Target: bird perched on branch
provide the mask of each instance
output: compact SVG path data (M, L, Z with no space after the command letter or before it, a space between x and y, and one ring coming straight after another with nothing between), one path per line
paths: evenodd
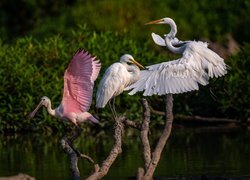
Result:
M140 76L138 81L126 88L126 90L132 90L128 93L131 95L135 94L137 92L144 91L143 95L146 96L159 95L170 94L168 93L175 94L182 93L194 90L198 90L199 88L198 84L207 85L210 77L213 78L213 77L217 78L225 75L229 66L226 65L221 57L213 51L208 48L208 44L204 42L198 41L181 41L175 37L177 32L177 27L174 21L170 18L165 18L158 20L152 21L145 24L170 24L171 30L164 38L152 32L152 37L155 43L161 46L165 46L172 52L178 54L182 54L182 57L178 59L149 66L147 66L147 69L140 72Z
M96 98L96 107L100 108L104 108L109 101L113 98L114 98L123 92L124 88L134 83L139 79L140 71L139 67L143 69L144 69L144 66L137 62L131 55L127 54L121 56L120 61L112 64L105 72L98 86L98 88ZM113 103L113 109L110 104L110 107L112 112L115 117L115 113L116 114L114 106L114 101Z
M49 98L45 96L41 98L40 102L33 112L30 115L31 118L33 118L38 110L41 106L45 106L49 114L56 117L69 121L78 127L82 123L88 120L94 123L100 122L92 115L88 111L90 108L92 101L94 83L99 73L101 66L98 59L90 54L84 50L78 50L73 57L69 65L64 74L64 88L63 97L60 105L55 109L51 109L51 102Z

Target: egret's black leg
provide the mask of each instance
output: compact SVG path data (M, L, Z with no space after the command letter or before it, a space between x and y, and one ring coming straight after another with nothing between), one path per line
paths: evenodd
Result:
M108 103L112 113L114 119L116 119L116 115L114 110L113 110L110 100ZM111 98L111 100L112 100L112 99Z

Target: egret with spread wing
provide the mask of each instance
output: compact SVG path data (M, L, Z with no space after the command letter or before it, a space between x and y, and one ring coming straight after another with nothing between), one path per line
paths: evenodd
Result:
M134 59L131 55L127 54L126 54L122 56L121 55L120 61L113 64L106 70L98 87L96 98L96 107L100 108L104 108L109 101L113 98L123 92L124 88L136 82L139 78L140 71L139 67L144 69L144 67ZM115 109L111 107L111 109L114 116L115 113Z
M126 90L132 90L128 93L132 95L140 91L144 91L143 96L150 96L155 94L159 95L170 94L168 93L175 94L182 93L194 90L198 90L199 88L198 84L204 85L208 84L209 77L220 77L226 74L228 66L225 64L223 59L217 54L208 48L206 43L199 41L179 41L175 36L177 32L177 28L175 22L170 18L163 18L163 19L152 21L145 24L169 24L171 27L171 31L163 38L156 34L152 32L152 36L155 43L161 46L165 46L171 51L178 54L182 54L182 57L176 60L161 63L153 65L146 67L149 69L141 71L139 80L137 82L126 88Z
M83 122L89 120L95 123L99 122L95 117L88 112L90 108L92 100L93 91L94 83L99 73L101 66L98 59L90 54L86 51L82 50L78 50L73 57L69 65L64 74L64 87L63 98L60 105L55 109L51 109L51 102L49 98L45 96L42 98L40 103L30 115L30 117L34 117L34 116L37 111L41 106L45 106L49 114L55 117L62 118L60 119L68 120L78 127Z

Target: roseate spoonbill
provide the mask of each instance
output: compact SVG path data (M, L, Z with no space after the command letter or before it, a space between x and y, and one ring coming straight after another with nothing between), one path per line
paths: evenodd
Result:
M105 72L98 86L98 88L96 98L96 107L100 108L104 108L107 103L110 102L110 99L113 98L123 92L124 88L135 82L139 79L139 75L140 71L139 67L144 69L144 66L137 62L131 55L127 54L124 55L120 57L120 62L113 63ZM111 104L110 106L111 110L114 116L115 112L114 106L112 110Z
M90 54L84 50L78 50L73 57L69 65L64 74L64 88L63 97L60 105L55 109L51 109L51 102L49 98L45 96L41 98L41 101L35 109L30 115L31 118L33 118L35 114L41 106L45 106L49 114L55 117L62 118L60 119L68 120L78 127L83 122L89 120L95 123L99 122L94 116L87 112L90 108L92 100L93 91L94 83L99 73L101 66L98 59Z
M140 91L144 91L143 96L150 96L155 94L159 95L170 94L168 93L175 94L182 93L194 90L198 90L199 88L198 84L204 85L204 86L208 84L209 77L220 77L226 74L229 67L225 64L223 59L217 54L208 48L206 43L199 41L179 41L175 36L177 32L177 28L175 23L172 19L168 18L163 18L163 19L152 21L145 24L169 24L172 30L163 38L153 33L152 34L153 39L155 43L161 46L165 46L174 53L182 54L182 57L179 59L152 65L147 67L149 69L140 71L140 77L138 81L126 88L126 90L132 90L128 93L132 95Z

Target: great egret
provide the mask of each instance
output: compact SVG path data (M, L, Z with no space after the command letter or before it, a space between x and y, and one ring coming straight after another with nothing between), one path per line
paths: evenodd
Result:
M113 63L105 72L98 86L98 88L96 98L96 107L100 108L104 108L111 98L113 98L123 92L124 88L136 82L139 78L140 71L139 67L144 69L144 66L137 62L131 55L127 54L126 54L122 56L121 55L120 62ZM115 110L111 108L111 109L114 115L115 114Z
M152 32L152 36L155 43L161 46L165 46L174 53L182 54L183 56L176 60L161 63L152 65L147 67L149 69L141 71L139 80L130 86L126 88L126 90L131 90L128 94L132 95L140 91L144 91L143 96L150 96L155 94L159 95L170 94L176 94L200 89L199 88L198 84L207 85L209 77L220 77L226 74L228 66L225 64L223 59L217 54L208 48L206 43L199 41L179 41L175 36L177 32L177 27L174 21L170 18L163 18L163 19L152 21L145 24L169 24L171 27L171 31L166 35L164 39L158 35Z
M95 123L99 122L94 116L87 112L90 108L92 100L93 91L94 83L99 73L101 66L98 59L90 54L84 50L78 50L75 54L70 63L64 74L64 87L63 98L60 105L55 109L51 109L51 102L49 98L45 96L41 98L41 101L35 109L30 115L31 118L33 118L38 109L42 106L46 107L49 114L55 117L62 118L60 119L68 120L78 127L83 122L89 120Z

